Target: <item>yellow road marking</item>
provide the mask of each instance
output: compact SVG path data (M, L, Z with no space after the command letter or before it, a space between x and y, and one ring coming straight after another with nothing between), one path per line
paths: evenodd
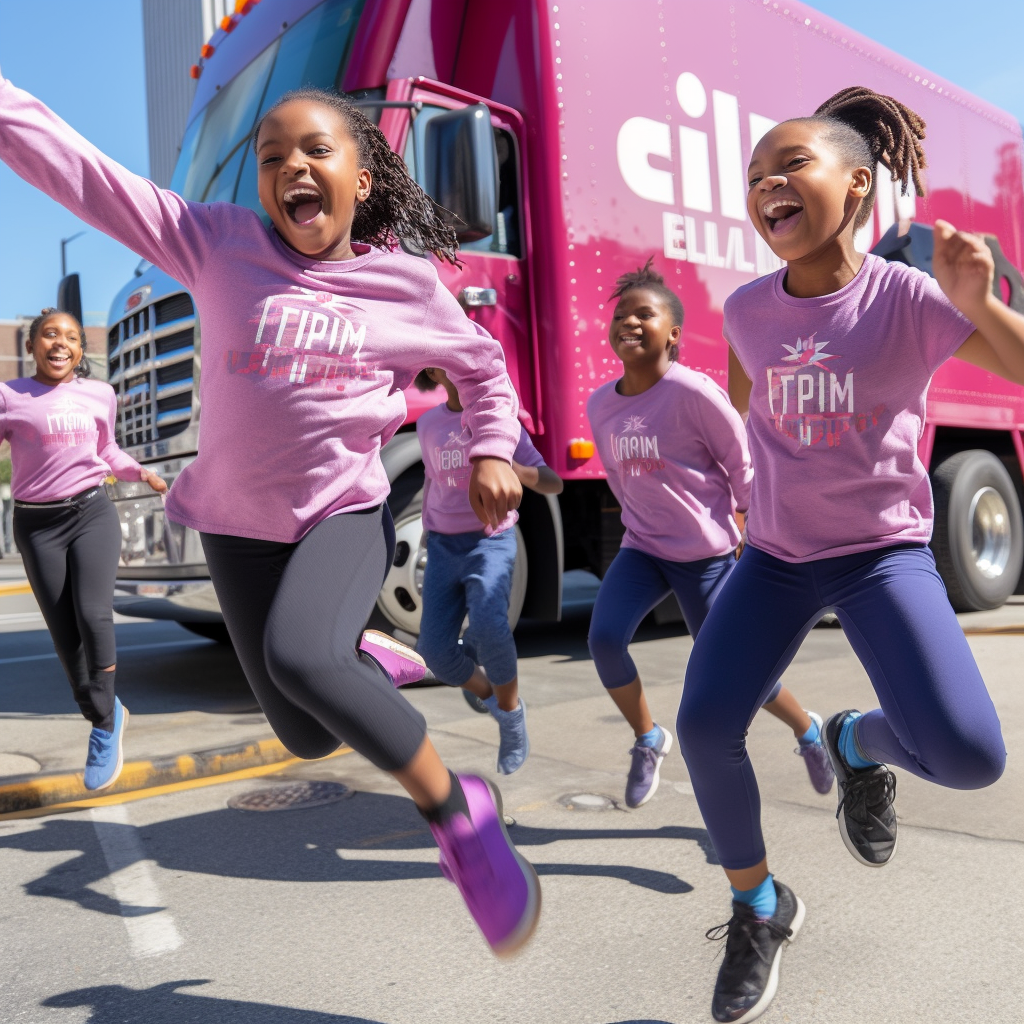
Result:
M203 787L255 778L279 772L299 764L311 763L299 758L292 758L283 761L222 774L185 780L144 789L130 791L0 814L0 820L32 818L94 807L109 806ZM352 753L351 748L342 748L318 760L326 760Z
M965 635L1024 635L1024 625L1007 625L1005 626L979 627L967 627L962 629Z
M32 592L30 584L26 582L24 583L19 583L0 585L0 597L28 594Z

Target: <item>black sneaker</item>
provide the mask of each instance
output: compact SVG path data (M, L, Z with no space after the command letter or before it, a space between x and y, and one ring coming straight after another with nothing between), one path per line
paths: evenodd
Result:
M885 765L860 770L851 768L842 756L839 747L840 732L845 721L854 712L847 710L831 716L825 724L823 740L838 782L839 801L836 815L844 844L857 861L867 866L881 867L887 864L895 853L897 842L897 820L894 806L896 777Z
M743 1024L754 1020L766 1011L777 990L780 958L783 945L793 940L803 923L806 910L801 900L786 886L774 880L778 903L773 917L768 920L760 920L749 905L733 900L733 916L729 922L707 931L706 937L713 940L727 939L724 957L716 982L711 1012L716 1021Z

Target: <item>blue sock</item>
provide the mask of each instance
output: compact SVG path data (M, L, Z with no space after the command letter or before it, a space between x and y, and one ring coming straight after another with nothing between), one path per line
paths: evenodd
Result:
M800 746L805 746L819 742L820 730L817 723L812 718L811 725L803 735L798 738L798 742Z
M840 752L843 758L850 767L856 770L872 768L877 766L878 762L868 759L862 754L857 746L854 731L854 724L862 715L858 712L853 712L846 718L841 729L838 743Z
M770 872L761 884L750 890L738 890L734 887L730 887L735 901L751 906L759 919L768 920L774 915L777 905L777 895L773 881L773 877Z
M660 743L662 735L662 730L656 723L651 730L636 738L636 745L653 748L657 748Z

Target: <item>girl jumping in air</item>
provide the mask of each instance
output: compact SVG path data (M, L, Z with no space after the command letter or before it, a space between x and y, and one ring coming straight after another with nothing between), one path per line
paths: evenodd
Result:
M425 368L416 378L417 387L426 392L442 385L448 400L423 415L416 421L426 475L423 498L423 522L427 535L427 557L422 596L423 611L418 650L435 676L450 685L460 686L475 705L478 699L499 723L498 772L512 775L525 761L529 752L524 703L518 696L517 652L508 617L517 546L513 516L501 531L482 530L468 498L469 460L466 453L473 441L471 430L462 426L463 406L455 386L442 368ZM542 494L560 494L562 480L547 466L524 430L512 456L512 467L522 485ZM468 612L469 626L461 647L458 638Z
M619 278L611 298L618 298L609 329L609 344L624 366L622 378L599 387L590 397L586 411L610 486L620 505L625 537L601 584L592 615L588 644L601 681L635 734L625 792L626 804L633 809L647 802L658 788L660 764L671 747L671 735L654 722L628 646L642 619L671 592L676 595L690 634L696 638L710 608L735 567L740 536L732 513L747 510L752 475L743 422L723 391L704 374L680 365L677 361L683 314L681 301L652 268L653 256L643 268ZM834 776L821 740L821 717L803 710L791 692L777 683L764 699L764 708L792 728L815 790L829 793Z
M992 295L993 261L983 241L940 220L934 228L934 276L854 249L854 232L868 221L876 193L875 167L882 162L906 192L911 181L920 196L924 123L900 102L862 87L839 92L809 117L782 122L757 142L749 168L748 214L760 235L787 266L738 290L725 303L724 333L732 349L731 381L736 406L749 409L748 429L755 472L744 555L704 625L689 662L677 726L695 794L718 856L733 888L733 917L708 936L728 938L711 1008L716 1021L751 1021L765 1011L776 990L781 946L796 935L805 916L802 901L769 873L761 831L758 791L743 737L748 724L822 612L834 609L879 698L880 709L836 713L825 724L825 742L838 780L840 833L850 853L862 864L881 868L896 851L895 778L887 764L951 788L974 789L992 784L1003 771L1005 750L995 709L944 591L929 547L933 510L927 471L918 456L929 379L953 355L1011 380L1024 384L1024 319ZM735 622L744 621L743 642L737 642Z
M158 493L168 490L165 482L119 449L114 439L116 399L112 388L104 382L88 379L85 332L75 316L50 308L31 322L25 349L35 362L35 375L0 384L0 435L11 443L14 536L30 583L81 712L92 723L83 782L87 790L104 790L113 784L122 770L123 734L129 715L115 694L116 653L112 602L121 542L119 517L102 484L111 473L123 481L144 481Z
M265 113L253 134L259 197L272 225L268 230L254 212L228 203L190 203L111 162L36 100L0 78L0 156L16 173L185 284L195 297L203 326L202 441L199 457L179 475L166 503L170 519L199 531L228 631L250 684L278 737L297 757L322 758L344 741L402 784L428 821L447 869L490 945L498 953L510 953L527 941L539 917L540 891L536 875L506 837L498 792L480 778L449 773L426 735L424 718L391 684L424 673L416 654L380 635L360 636L394 553L394 532L385 502L389 486L378 452L405 419L404 389L423 365L441 366L460 389L472 433L470 502L482 522L496 527L520 501L521 486L509 463L518 440L517 405L499 345L466 317L428 260L390 250L397 237L454 262L456 240L375 125L335 94L307 88L285 95Z

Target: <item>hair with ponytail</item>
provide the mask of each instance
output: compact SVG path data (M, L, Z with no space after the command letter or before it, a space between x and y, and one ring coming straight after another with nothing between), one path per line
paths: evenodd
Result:
M352 238L375 247L391 249L397 241L404 241L415 251L432 253L442 260L461 267L457 253L458 243L454 229L445 219L445 211L435 203L411 177L403 159L393 151L379 128L345 98L337 93L314 87L305 87L285 93L263 116L255 127L252 143L255 150L262 124L266 117L281 106L292 101L309 101L328 107L340 116L356 145L361 165L370 171L372 181L370 193L366 200L356 205L352 226Z
M77 317L72 313L53 307L43 308L40 314L31 321L28 331L28 339L31 344L36 340L44 323L53 317L59 315L65 316L72 320L77 327L79 333L82 353L82 358L75 368L75 374L80 377L91 377L91 368L86 354L87 340L85 331Z
M875 201L877 180L875 169L879 162L890 171L893 181L899 181L903 195L907 195L912 184L917 196L925 195L919 172L927 165L921 143L925 136L926 124L921 117L898 100L860 85L843 89L821 104L810 118L796 119L824 124L827 129L826 140L837 148L850 162L850 166L868 166L872 171L872 184L856 215L855 229L862 227L871 215Z
M615 288L610 297L614 299L619 298L629 291L642 289L650 291L658 295L670 312L673 326L683 326L684 311L681 301L676 293L665 284L663 276L653 269L654 256L651 256L644 266L635 271L621 275L616 281ZM675 361L678 357L679 346L674 342L670 347L669 357Z

